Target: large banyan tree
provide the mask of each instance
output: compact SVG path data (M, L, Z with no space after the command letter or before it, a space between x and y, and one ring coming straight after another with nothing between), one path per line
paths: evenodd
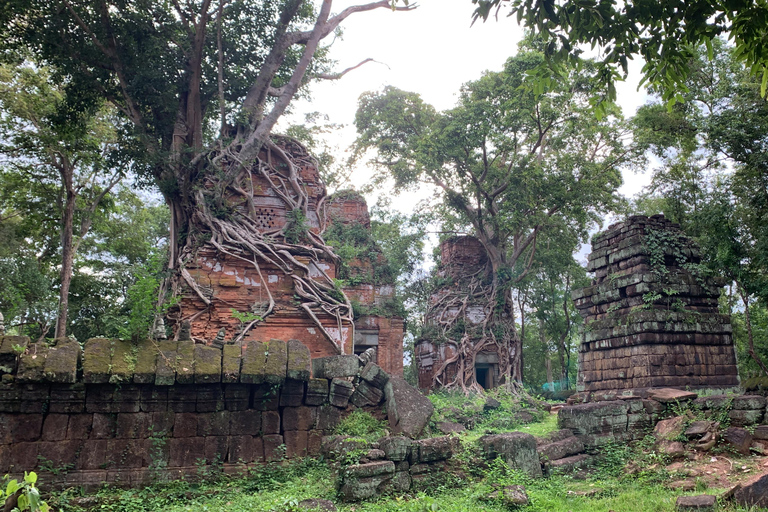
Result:
M529 42L516 56L508 60L502 72L486 73L481 79L464 85L457 107L441 113L423 101L419 95L392 88L362 96L356 117L358 155L374 153L373 164L380 168L379 180L394 180L395 190L432 186L440 199L436 207L443 220L443 233L475 237L485 253L465 276L438 268L438 279L443 281L432 297L425 333L436 343L449 343L455 347L433 372L433 387L457 388L468 391L481 389L474 366L479 353L489 351L498 354L500 383L514 390L522 380L522 343L516 326L512 290L532 268L537 241L550 230L568 229L583 240L599 213L613 206L621 179L619 168L634 154L623 142L623 127L619 112L614 111L598 121L588 100L595 91L594 83L574 73L542 95L525 86L525 75L543 62L543 54L536 50L536 42Z
M67 90L68 102L58 115L73 124L108 101L123 117L123 150L131 155L136 173L159 188L171 209L169 276L160 298L190 290L205 304L213 304L218 298L193 279L187 269L202 248L248 261L258 273L260 262L277 267L294 280L295 290L308 316L330 315L351 325L351 304L327 275L310 279L312 271L322 271L323 266L312 264L322 258L336 258L321 237L322 184L311 200L299 172L313 158L294 141L272 136L273 128L292 100L314 79L339 79L346 71L332 73L323 40L335 32L343 20L355 13L377 9L408 10L389 0L381 0L332 13L332 0L193 0L160 2L152 0L6 0L0 8L0 49L3 60L28 60L49 66ZM254 182L269 183L270 192L289 213L287 222L272 229L260 223L254 203ZM269 297L260 311L247 318L249 326L270 314L275 303ZM195 317L175 307L176 326Z

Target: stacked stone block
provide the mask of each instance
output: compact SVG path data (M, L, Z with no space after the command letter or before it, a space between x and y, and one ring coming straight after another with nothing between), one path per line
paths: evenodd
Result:
M427 483L432 475L444 473L448 462L458 445L458 439L448 436L438 437L414 441L407 437L397 436L388 436L378 440L367 453L367 462L348 466L339 473L339 492L345 501L357 501L392 492L403 493L409 491L413 485ZM340 451L357 448L353 440L336 438L326 440L329 452L333 452L334 447Z
M730 318L718 312L718 300L723 282L694 270L700 259L699 249L680 232L679 226L668 221L661 214L652 217L634 216L621 223L613 225L594 239L587 269L596 275L591 286L573 292L572 299L585 321L579 352L579 391L638 390L655 387L715 388L724 389L739 386Z
M26 337L0 337L0 357L7 355L0 391L0 473L36 470L53 484L97 486L107 482L137 487L156 480L192 476L216 466L228 471L244 471L251 465L320 453L321 442L353 408L369 407L380 412L390 376L371 361L362 366L360 357L350 355L311 360L308 347L297 341L250 342L245 350L230 344L220 348L185 341L133 342L102 338L89 339L82 350L78 342L62 338L54 346L31 344ZM4 345L21 347L3 353Z
M715 395L697 398L695 394L690 393L688 398L677 400L667 400L660 396L653 398L627 397L623 399L594 402L565 406L558 413L558 424L560 429L568 429L589 449L616 442L626 442L641 439L651 432L658 421L666 417L672 416L682 406L711 419L726 418L732 427L755 427L755 432L768 427L757 426L766 421L766 397L754 395Z

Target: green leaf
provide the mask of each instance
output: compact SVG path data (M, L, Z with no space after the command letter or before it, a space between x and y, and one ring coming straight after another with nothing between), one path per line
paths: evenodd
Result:
M6 495L10 496L11 495L17 491L20 487L17 480L13 479L14 480L9 481L7 486L6 489Z
M35 485L37 481L38 477L38 476L34 471L29 472L29 473L25 472L25 476L24 479L28 484Z

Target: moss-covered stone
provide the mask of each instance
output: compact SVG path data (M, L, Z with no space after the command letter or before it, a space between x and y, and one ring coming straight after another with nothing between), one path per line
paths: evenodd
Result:
M222 365L222 350L218 348L197 344L194 348L194 380L196 384L205 383L217 383L221 381Z
M305 381L309 381L311 370L311 357L309 348L298 340L289 340L287 343L287 368L286 377L290 379Z
M15 373L17 367L19 355L26 349L30 341L29 337L25 336L2 336L0 339L0 373Z
M264 382L273 385L280 385L285 382L287 368L288 356L287 344L283 340L271 339L267 344L268 348L267 350L268 354L266 360L264 372Z
M0 355L5 355L7 354L17 356L30 345L30 338L26 336L0 336Z
M91 338L85 342L83 357L83 381L86 383L106 383L109 381L111 360L111 340L104 338Z
M259 384L264 383L264 371L266 363L268 346L267 344L254 341L249 341L242 362L240 377L240 383Z
M43 342L31 344L25 353L20 356L19 366L16 379L20 382L40 382L43 380L45 363L49 349L48 345Z
M131 342L126 340L114 339L112 342L112 353L110 377L109 382L114 384L132 381L137 359L138 347Z
M242 358L242 348L238 345L227 344L223 346L222 365L222 382L227 383L235 383L239 382L240 376L240 370Z
M162 341L157 343L159 351L156 360L156 364L155 385L166 386L175 384L176 370L176 355L177 342L173 341Z
M137 346L136 363L134 370L133 382L139 384L149 384L154 383L157 369L158 345L154 340L146 339L138 342Z
M63 342L63 338L56 346L50 349L46 358L44 370L44 376L46 381L58 383L67 383L71 384L77 382L77 372L81 357L82 350L79 343L75 341Z
M176 364L176 382L179 384L190 384L194 383L194 349L195 345L194 341L188 340L178 342Z

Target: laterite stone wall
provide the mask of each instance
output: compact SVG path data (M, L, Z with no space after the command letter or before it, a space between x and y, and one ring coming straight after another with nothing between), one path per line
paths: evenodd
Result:
M47 484L93 487L106 483L134 486L183 476L190 477L215 471L240 472L255 464L319 453L323 436L332 432L344 416L356 408L366 408L381 418L389 376L377 364L351 354L311 360L308 347L297 341L250 342L246 349L231 344L218 348L190 342L146 341L139 343L101 338L87 340L83 350L78 342L62 338L52 346L29 343L28 337L0 337L0 360L7 371L0 382L0 472L39 471Z

